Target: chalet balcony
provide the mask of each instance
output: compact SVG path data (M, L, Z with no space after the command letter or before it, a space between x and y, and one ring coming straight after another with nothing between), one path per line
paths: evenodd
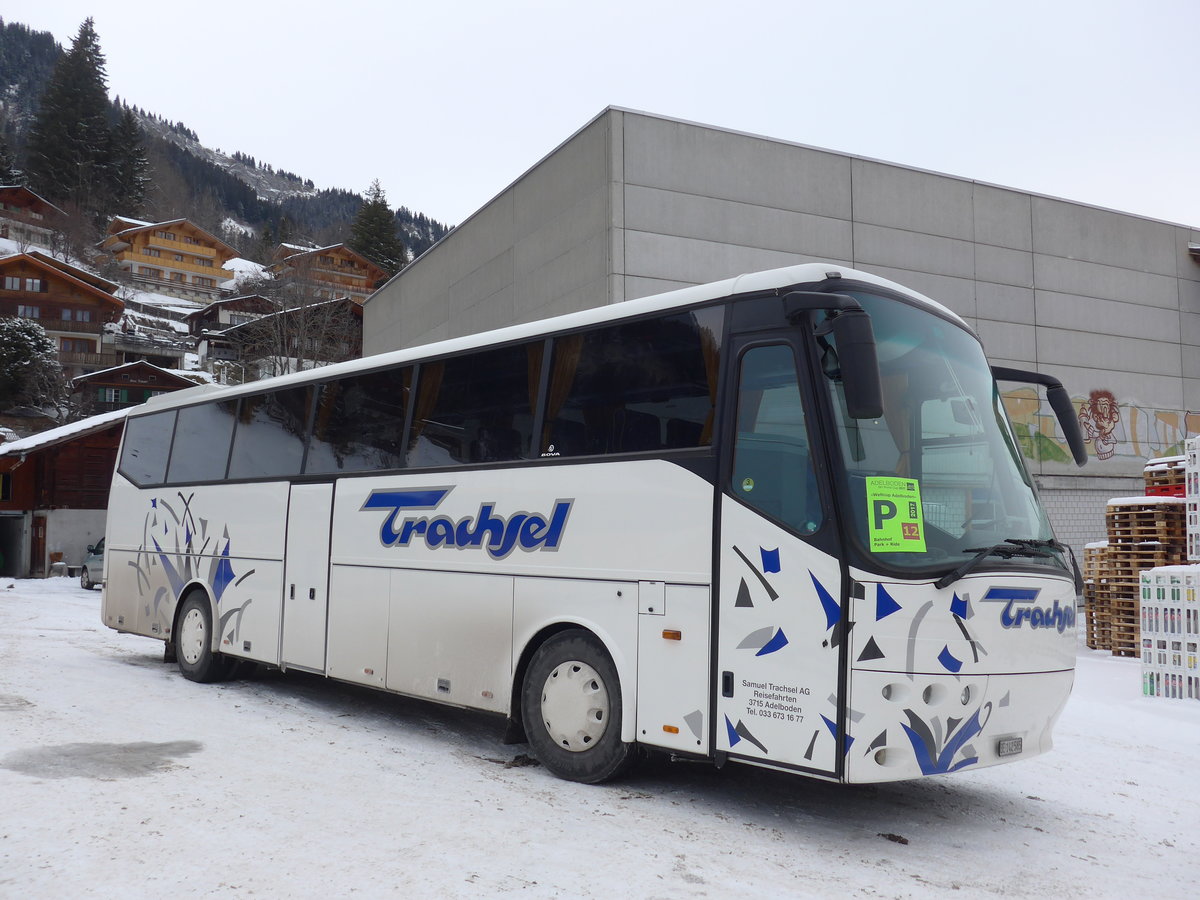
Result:
M102 322L80 321L41 318L36 320L49 333L70 333L101 334L103 327Z
M42 326L47 332L98 334L102 331L102 323L98 321L86 321L64 320L57 317L61 312L47 302L48 294L31 292L26 295L30 298L29 304L40 307L42 315L35 317L26 317ZM0 302L0 317L18 317L18 304L11 302ZM99 312L93 309L93 314Z
M204 277L214 278L214 285L209 286L183 281L173 281L163 278L157 278L136 272L131 275L136 284L145 286L150 291L176 296L197 295L196 299L205 298L205 301L219 297L221 290L220 285L223 281L233 277L232 273L228 273L220 269L209 269L204 271ZM156 260L157 268L166 270L167 266Z
M59 364L63 366L94 366L101 369L110 368L120 364L121 361L117 354L109 353L68 352L59 350L57 354Z
M368 272L363 268L355 267L318 264L312 267L312 272L319 272L333 277L333 280L344 280L356 282L362 282L366 280L368 276Z
M211 251L206 254L198 252L204 248L190 247L185 249L181 247L180 250L165 251L161 256L153 256L142 253L129 253L127 259L138 264L162 269L166 271L184 272L213 278L220 282L234 277L234 273L215 264L209 266L198 264L194 261L177 261L172 258L176 252L194 257L205 256L212 258L215 254Z
M188 346L180 342L167 341L132 333L115 332L105 334L103 338L104 347L117 352L113 355L121 355L130 353L180 360L183 360Z

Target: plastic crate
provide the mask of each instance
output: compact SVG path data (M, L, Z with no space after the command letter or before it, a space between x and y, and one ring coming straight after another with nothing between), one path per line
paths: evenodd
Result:
M1200 701L1200 565L1162 567L1143 571L1139 579L1139 646L1143 672L1142 685L1143 694L1151 697Z

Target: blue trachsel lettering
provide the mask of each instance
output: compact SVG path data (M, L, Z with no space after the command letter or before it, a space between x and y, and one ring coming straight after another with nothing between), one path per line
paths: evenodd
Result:
M446 516L404 516L408 511L437 508L451 488L408 491L375 490L367 497L361 509L389 510L380 528L380 543L386 547L406 547L419 537L430 550L448 546L458 549L485 548L491 558L502 559L518 548L527 552L558 549L573 502L569 499L557 499L550 514L518 512L506 517L496 514L494 502L482 503L476 515L454 520Z
M1045 629L1054 629L1060 634L1069 628L1074 628L1076 616L1073 606L1063 605L1056 599L1051 607L1017 606L1018 599L1009 599L1001 612L1000 619L1002 626L1006 629L1018 629L1027 623L1030 630Z

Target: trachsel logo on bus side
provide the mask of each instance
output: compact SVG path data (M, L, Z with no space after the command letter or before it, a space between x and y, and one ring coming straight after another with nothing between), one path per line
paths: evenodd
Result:
M406 490L378 489L368 495L360 510L384 510L388 512L380 527L380 543L386 547L407 547L420 538L429 549L447 548L466 549L484 548L493 559L503 559L518 548L527 552L558 549L574 499L558 499L549 513L514 512L508 515L497 515L494 502L481 502L477 513L455 520L447 516L409 515L412 511L435 510L451 491L452 486Z
M1036 606L1035 602L1040 594L1040 589L992 586L983 597L984 602L1005 603L1000 615L1001 626L1006 629L1018 629L1027 624L1031 630L1052 629L1061 634L1067 629L1074 629L1076 617L1074 607L1067 605L1061 605L1058 599L1053 600L1053 606Z

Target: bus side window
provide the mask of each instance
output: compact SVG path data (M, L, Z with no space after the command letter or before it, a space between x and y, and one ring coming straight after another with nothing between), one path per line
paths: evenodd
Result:
M414 413L407 457L409 467L431 467L509 461L526 458L532 438L534 409L539 389L543 341L504 347L422 364L418 376Z
M394 469L402 467L404 460L402 441L413 370L410 366L398 369L390 369L331 381L322 385L318 397L312 434L305 466L305 473L318 474Z
M752 347L741 358L737 419L737 431L733 462L732 493L744 502L802 534L811 534L817 530L823 518L815 478L793 351L789 344Z
M176 416L175 409L145 416L131 417L127 420L123 451L118 470L134 484L144 487L160 485L164 482Z
M308 417L313 385L242 397L237 419L229 465L228 477L232 479L281 477L299 474L307 439Z
M167 476L168 483L184 483L221 480L225 477L231 439L233 434L237 404L236 400L205 403L180 409L178 413L175 436Z
M711 442L723 309L713 308L624 323L555 339L540 449L541 456L566 456L647 452L710 446Z

